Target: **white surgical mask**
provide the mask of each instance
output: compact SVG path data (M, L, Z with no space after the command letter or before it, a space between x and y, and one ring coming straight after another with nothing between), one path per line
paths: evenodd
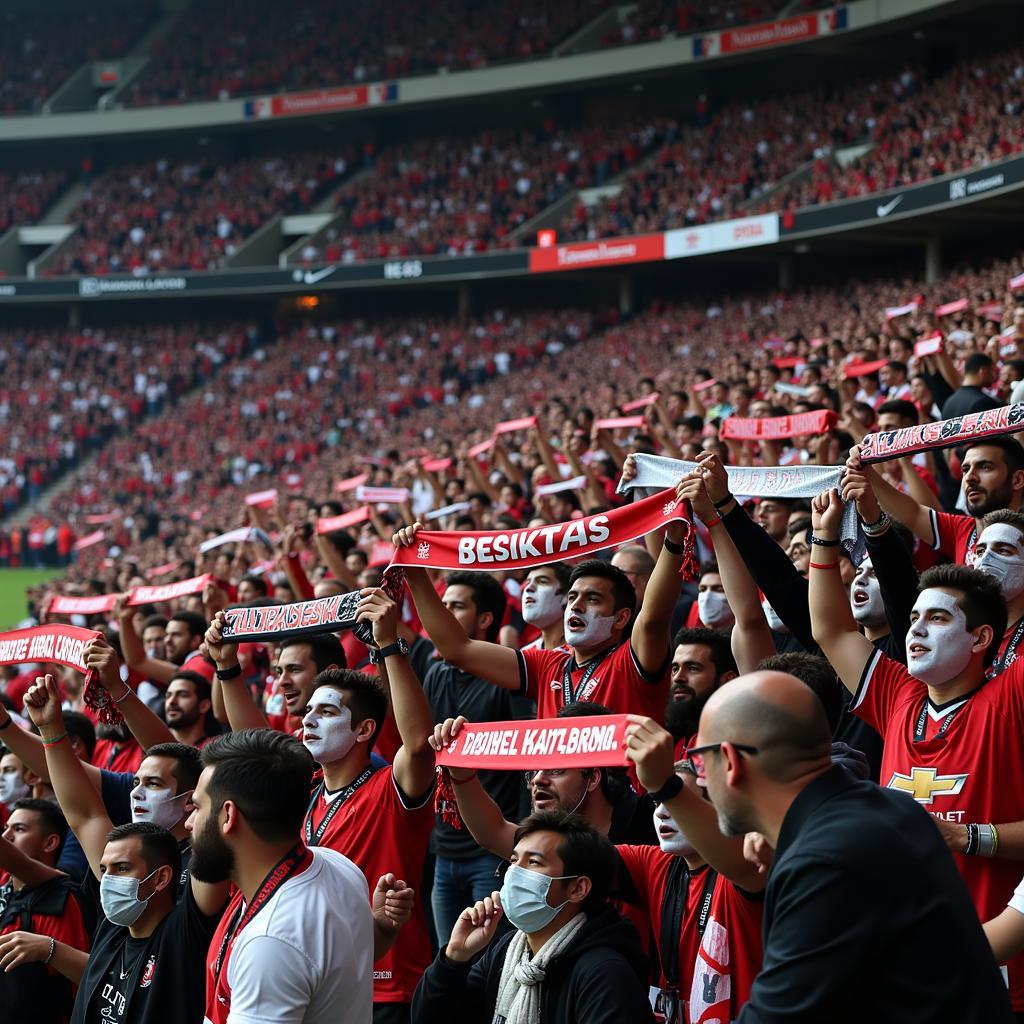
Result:
M28 797L30 793L30 787L24 782L20 773L12 771L0 774L0 801L9 806L21 799Z
M885 608L877 578L868 572L872 567L871 559L867 558L861 564L851 586L851 609L854 619L861 625L871 628L881 627L886 621ZM868 600L860 604L854 604L853 593L859 590L865 591Z
M192 790L176 795L168 788L157 790L149 789L140 783L130 792L130 802L133 823L150 822L170 831L182 820L186 801Z
M788 629L775 610L765 597L763 598L761 604L767 622L770 629L776 632L783 633L789 633Z
M535 585L529 584L523 593L522 616L526 622L540 629L544 629L553 624L563 615L566 603L565 595L552 585Z
M143 879L139 879L132 876L115 876L107 872L100 878L100 901L104 914L112 924L123 927L129 927L135 923L145 910L153 895L144 900L138 899L138 891L141 885L155 874L155 870Z
M911 674L927 685L937 687L959 675L970 661L975 636L967 630L966 618L953 596L934 588L929 588L919 595L913 609L918 615L917 621L912 624L906 638L907 666ZM953 619L948 623L927 622L927 612L937 609L945 610ZM926 649L920 652L912 649L918 644Z
M302 720L303 730L303 742L313 759L321 764L329 764L340 760L346 756L356 743L356 738L351 726L351 711L345 706L342 694L332 687L320 687L314 693L310 701L310 709ZM337 715L325 716L316 709L322 705L329 705L339 710Z
M707 626L714 628L727 625L734 621L734 616L728 604L725 594L717 591L706 590L698 593L698 610L701 621Z
M584 648L597 646L609 639L612 633L615 616L603 616L587 611L572 612L567 606L564 615L564 627L566 643L575 647ZM578 618L584 621L585 625L581 628L571 628L570 623L570 618Z
M684 857L692 856L696 851L682 830L675 822L668 810L663 804L657 804L653 814L654 825L661 850L667 854Z
M1013 545L1018 551L1024 550L1024 538L1018 530L1006 523L998 523L985 527L977 542L986 546L983 553L976 553L974 568L991 576L998 581L1007 601L1015 600L1024 590L1024 557L1020 554L1012 556L999 554L992 550L992 545L996 543L1005 543Z

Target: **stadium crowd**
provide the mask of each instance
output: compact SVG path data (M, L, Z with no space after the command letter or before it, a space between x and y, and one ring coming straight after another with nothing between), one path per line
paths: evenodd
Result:
M219 331L198 389L147 408L145 420L101 449L94 469L54 506L104 525L57 586L33 596L37 620L95 629L80 658L96 677L44 661L1 667L0 977L5 1006L41 1021L441 1020L456 1002L469 1020L663 1020L888 1019L914 995L924 1020L1010 1021L1023 1009L1021 851L1019 641L1024 613L1024 450L1011 436L988 437L973 413L996 409L1024 392L1024 303L1017 302L1018 257L923 285L908 279L654 309L630 319L579 312L494 313L471 320L281 326L274 340L236 326ZM474 725L606 716L622 730L626 767L581 767L554 750L522 772L456 762L436 776L434 758ZM433 549L485 551L465 530L532 531L584 546L601 523L582 559L519 558L492 571L448 570ZM953 418L965 444L869 463L860 457L867 434ZM291 635L272 615L276 605L355 592L352 610L313 633ZM916 964L940 934L956 934L959 954L924 995L892 948ZM834 467L833 489L793 498L778 483ZM671 491L632 504L617 481L658 488L651 467L671 479ZM112 336L87 337L82 364L101 374ZM732 473L760 472L757 499L730 492ZM205 575L175 598L136 589ZM844 498L861 523L859 544L845 547ZM384 570L404 548L417 553L402 582ZM127 385L147 364L143 344L118 371ZM825 801L833 818L812 843L810 810ZM640 537L623 519L652 505L653 527ZM241 624L267 612L265 634ZM60 603L98 597L101 610Z

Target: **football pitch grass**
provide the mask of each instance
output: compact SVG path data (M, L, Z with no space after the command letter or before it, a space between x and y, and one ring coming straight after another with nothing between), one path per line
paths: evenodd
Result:
M61 575L62 570L21 568L0 568L0 630L8 630L27 615L26 600L25 596L27 588L46 581Z

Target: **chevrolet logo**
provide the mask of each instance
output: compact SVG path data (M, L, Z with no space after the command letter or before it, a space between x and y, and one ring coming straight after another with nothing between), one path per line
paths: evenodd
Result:
M935 796L952 796L960 793L968 777L967 773L959 775L938 776L936 768L927 768L913 767L909 775L895 771L888 783L888 787L908 793L921 804L928 805L933 804Z

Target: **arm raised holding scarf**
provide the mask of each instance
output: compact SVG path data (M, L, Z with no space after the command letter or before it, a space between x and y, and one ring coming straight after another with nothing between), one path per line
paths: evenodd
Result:
M886 480L875 468L860 461L860 446L854 446L850 451L850 456L846 464L849 469L864 474L868 484L872 489L879 504L886 513L907 527L917 537L930 546L934 546L937 541L933 531L931 514L928 507L921 504L909 494L904 494Z

